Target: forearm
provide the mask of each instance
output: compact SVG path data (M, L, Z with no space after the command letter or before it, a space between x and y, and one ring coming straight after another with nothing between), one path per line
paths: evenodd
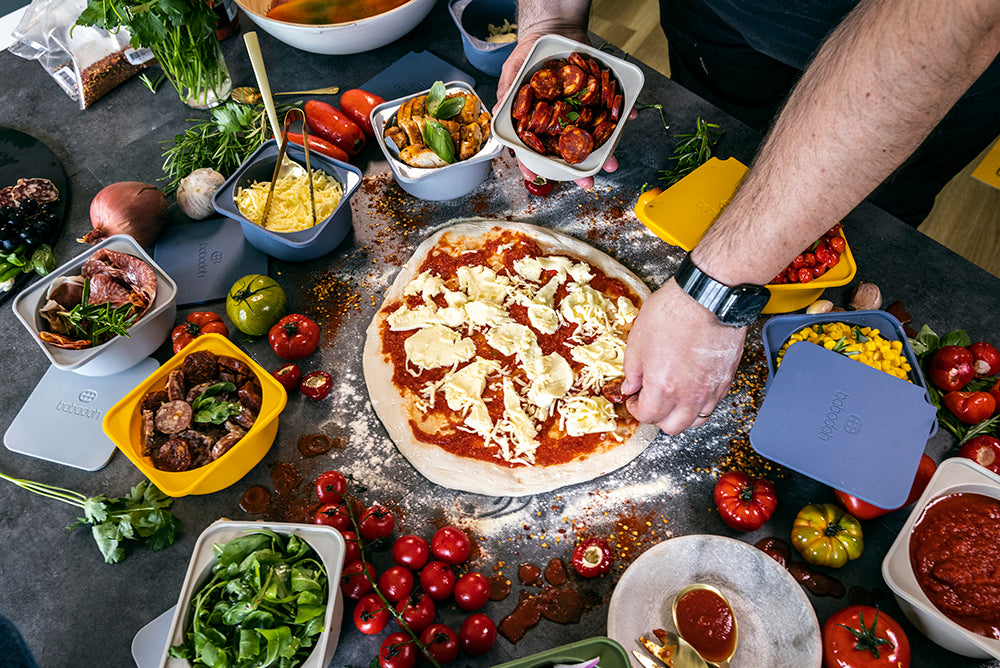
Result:
M527 35L535 33L543 34L554 33L561 34L569 30L579 30L586 31L589 17L590 0L519 0L518 5L518 35Z
M734 199L705 236L693 255L697 265L714 277L728 284L768 282L797 254L848 213L913 152L955 102L1000 52L1000 4L992 0L939 0L913 1L864 0L826 41L796 87Z

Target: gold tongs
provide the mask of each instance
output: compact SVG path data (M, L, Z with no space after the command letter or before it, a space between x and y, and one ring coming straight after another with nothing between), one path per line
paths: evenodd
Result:
M317 223L317 216L315 202L313 174L311 167L309 145L309 134L308 123L303 110L297 107L289 110L284 117L284 132L279 133L281 138L277 158L260 224L262 228L267 229L266 224L276 181L283 175L288 142L288 132L290 124L296 115L301 122L303 146L305 157L305 171L308 184L313 223L314 227Z

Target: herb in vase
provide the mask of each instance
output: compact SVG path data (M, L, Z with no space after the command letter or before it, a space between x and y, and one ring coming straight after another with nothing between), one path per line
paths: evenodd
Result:
M132 46L149 48L180 97L189 106L201 109L215 107L227 98L231 89L231 80L217 39L214 34L218 18L208 2L185 0L149 0L145 2L130 0L87 0L87 6L76 21L78 25L99 27L115 33L120 28L128 29Z

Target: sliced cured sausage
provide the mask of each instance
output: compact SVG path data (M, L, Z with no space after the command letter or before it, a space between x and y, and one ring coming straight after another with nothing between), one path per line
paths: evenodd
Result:
M536 134L542 133L547 130L550 121L552 117L552 106L543 100L536 103L527 126L527 131Z
M245 431L241 429L230 431L217 440L212 447L210 453L210 459L214 461L223 455L245 435Z
M238 395L240 403L247 409L256 414L260 411L262 399L261 389L259 384L253 380L248 380L238 389Z
M530 85L536 96L541 99L550 101L556 99L562 93L562 83L557 72L553 69L543 68L535 73L530 80Z
M180 400L166 402L156 411L155 418L155 426L158 431L167 434L177 434L186 429L191 425L193 414L191 405L184 401Z
M567 59L568 63L574 65L582 70L582 71L587 72L589 71L589 67L583 57L577 52L572 52Z
M19 202L28 199L33 199L40 204L55 202L59 200L59 190L50 180L42 178L19 178L17 182L12 188L10 195L15 202Z
M156 433L155 426L155 414L153 410L145 409L141 409L141 426L142 452L143 456L147 456L151 455L155 448Z
M248 378L252 376L252 372L249 365L238 359L230 356L223 355L219 355L217 359L219 378L224 381L233 383L238 386L243 384Z
M592 134L595 148L604 144L610 137L613 133L615 128L615 123L609 120L604 120L594 128Z
M546 150L544 145L537 135L529 131L526 130L518 133L519 138L532 150L542 154L546 154Z
M155 390L146 394L141 403L141 410L149 410L155 412L161 405L169 400L165 390Z
M186 400L185 381L184 372L180 369L174 369L168 374L167 387L167 401Z
M560 71L560 76L562 80L562 94L566 97L570 97L585 88L588 78L586 71L572 64L566 64Z
M512 105L512 109L511 113L513 117L518 120L522 120L529 117L533 104L533 91L531 85L525 84L519 89Z
M585 106L597 104L600 99L600 82L598 77L588 76L585 88L580 94L578 98L581 104Z
M565 128L559 138L558 147L559 155L570 164L576 164L581 162L587 158L594 148L594 138L590 133L576 125Z
M179 472L189 470L192 464L192 457L190 449L186 441L180 438L176 437L170 439L162 445L158 449L154 456L155 464L158 469L173 472Z
M219 375L219 370L216 355L209 351L195 351L187 355L182 363L182 368L189 383L195 385L215 380Z

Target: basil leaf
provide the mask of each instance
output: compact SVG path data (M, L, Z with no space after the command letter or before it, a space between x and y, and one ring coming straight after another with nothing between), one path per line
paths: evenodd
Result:
M436 81L432 86L427 96L426 107L427 113L437 118L437 110L444 100L446 95L446 90L443 81Z
M423 132L423 137L424 141L429 148L444 161L450 164L455 163L455 147L450 134L442 124L436 121L428 120L425 125Z
M437 118L444 119L452 118L462 111L465 105L466 100L466 96L457 96L443 100L431 115Z
M955 330L943 336L940 342L941 347L952 345L964 347L970 345L971 339L967 332L964 330Z

